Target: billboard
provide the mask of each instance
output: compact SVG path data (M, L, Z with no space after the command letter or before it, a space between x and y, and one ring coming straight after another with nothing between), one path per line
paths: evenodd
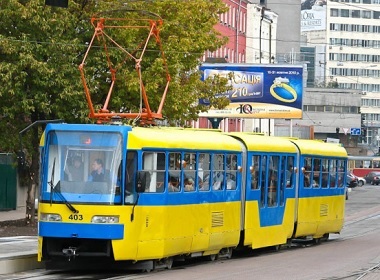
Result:
M231 91L218 94L218 96L225 96L230 100L230 104L225 108L221 110L211 108L206 112L200 114L199 117L226 117L249 118L277 118L298 119L302 118L303 77L303 65L297 65L259 64L261 65L245 64L231 64L227 63L219 64L213 64L203 64L200 68L203 74L203 79L216 75L225 76L226 78L233 77L228 81L233 88ZM201 99L199 102L205 105L209 104L208 100Z
M326 4L326 0L301 0L301 32L307 31L326 30L326 15L327 11Z

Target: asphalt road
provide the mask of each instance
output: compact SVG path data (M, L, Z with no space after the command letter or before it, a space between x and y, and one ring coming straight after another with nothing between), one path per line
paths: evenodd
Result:
M257 250L247 253L235 254L231 260L202 261L198 260L185 264L176 265L170 270L155 271L148 273L136 273L130 272L116 273L104 272L100 273L87 271L64 273L57 271L48 271L40 269L9 275L0 276L0 280L31 279L108 279L117 280L121 279L188 280L200 279L205 280L239 279L278 280L334 280L343 279L347 280L354 279L361 280L380 279L380 186L365 185L364 187L353 189L349 194L349 198L346 202L346 219L344 228L341 234L331 235L329 240L318 245L314 245L306 243L296 244L289 248L283 248L278 251L270 250Z

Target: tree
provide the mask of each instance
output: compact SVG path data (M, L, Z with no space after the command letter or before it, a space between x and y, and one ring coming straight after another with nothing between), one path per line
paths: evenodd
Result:
M202 82L198 71L199 59L206 50L213 51L226 43L227 38L222 37L213 28L218 19L218 14L227 11L221 0L205 1L201 0L185 1L165 0L159 1L128 1L108 0L100 1L70 0L68 9L45 6L43 0L8 0L0 2L0 14L2 21L0 28L0 96L0 128L8 134L0 140L1 151L17 153L20 149L19 132L37 121L61 119L69 123L84 123L91 122L88 117L88 110L78 68L93 33L93 28L90 23L91 15L104 16L141 17L141 10L150 11L144 15L159 15L164 21L161 34L170 74L172 78L163 113L169 121L184 124L187 120L196 119L199 112L208 109L196 103L199 98L208 98L213 106L220 108L228 103L227 99L214 97L216 93L225 91L227 80L219 78ZM26 167L22 169L22 184L28 186L27 211L27 223L34 218L34 192L38 183L39 143L43 130L43 126L32 126L30 131L24 132L22 136ZM138 108L139 86L132 74L134 70L126 68L122 71L111 106L119 110L123 108L134 109ZM152 46L146 57L144 74L148 92L153 92L149 97L154 107L160 102L159 97L153 93L162 89L162 77L157 75L163 63L157 55L158 50ZM97 79L95 86L94 101L99 105L104 97L104 88L109 82L106 77L107 71L104 62L104 54L99 51L92 53L87 65L90 72L96 74L92 77ZM121 38L125 46L135 46L145 35L135 31L117 30L112 35ZM124 57L115 50L110 49L117 62Z

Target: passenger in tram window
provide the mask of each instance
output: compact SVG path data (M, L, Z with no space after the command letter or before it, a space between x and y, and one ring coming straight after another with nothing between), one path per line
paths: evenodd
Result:
M254 168L251 174L251 189L258 189L259 187L259 168L258 163L255 163Z
M228 179L227 177L226 185L226 189L231 190L235 190L236 188L236 181L231 178L233 177L229 177Z
M310 167L306 166L305 165L304 180L304 186L306 187L310 187Z
M286 172L286 186L287 188L291 188L293 185L293 173L294 169L292 165L289 165L289 167L287 171Z
M321 165L317 164L314 166L313 179L313 187L319 187L320 173L320 166Z
M217 171L213 173L212 185L212 189L215 190L222 190L223 188L223 175L222 173Z
M194 180L192 178L188 177L187 176L184 180L184 190L188 192L190 191L194 191L195 187L194 189Z
M215 181L213 184L213 190L221 190L222 186L222 181Z
M169 192L178 192L180 191L180 187L179 180L177 177L171 176L170 175L168 187Z
M322 188L327 188L328 186L328 173L322 173Z
M203 191L208 191L210 188L209 179L209 175L205 175L205 176L202 182L199 176L198 178L199 184L199 186L200 190Z
M271 174L268 189L268 202L269 206L272 206L276 204L277 186L277 175L275 172L271 172Z

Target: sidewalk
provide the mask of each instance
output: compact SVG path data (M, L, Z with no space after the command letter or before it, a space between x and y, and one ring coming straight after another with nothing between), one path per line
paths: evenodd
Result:
M23 207L19 207L15 210L4 211L0 211L0 221L16 220L25 218L26 214L26 208L25 206Z

